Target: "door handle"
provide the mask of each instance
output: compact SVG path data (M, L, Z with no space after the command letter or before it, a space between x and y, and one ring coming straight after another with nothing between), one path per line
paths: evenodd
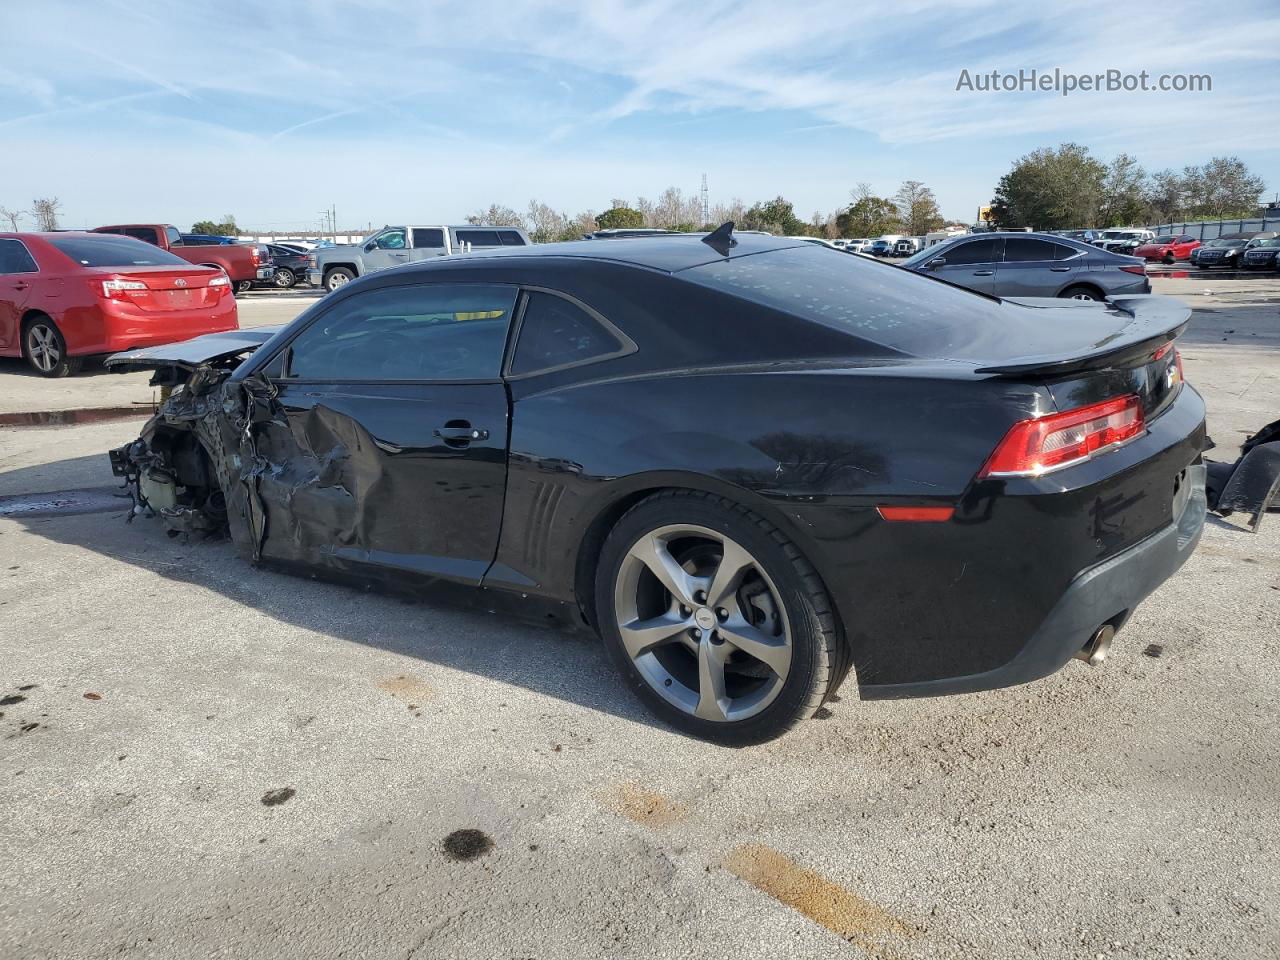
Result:
M1072 268L1068 266L1055 266L1050 268L1051 272L1069 272Z
M992 270L983 270L979 271L974 271L973 276L983 277L988 276L992 276L995 272Z
M25 281L17 281L13 283L13 288L20 291L25 290L29 288L30 284Z
M433 431L434 435L445 441L446 444L452 447L464 447L475 441L483 441L488 439L490 435L488 430L474 427L468 422L460 420L452 420Z
M391 256L396 259L402 259L402 260L407 258L407 253L392 253Z

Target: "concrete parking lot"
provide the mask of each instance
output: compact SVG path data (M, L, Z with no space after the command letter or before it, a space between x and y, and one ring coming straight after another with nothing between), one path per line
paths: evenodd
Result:
M416 598L385 597L252 568L227 543L169 538L156 520L126 521L127 501L112 501L105 450L133 438L142 420L136 417L94 423L0 427L0 851L0 955L6 958L193 957L1047 957L1273 957L1280 953L1276 743L1280 741L1280 516L1251 535L1238 518L1212 518L1190 563L1139 609L1101 669L1077 663L1029 687L937 700L861 703L847 685L844 699L782 741L736 752L682 737L654 722L620 686L596 641L541 610L483 593L441 590ZM1183 349L1188 380L1204 393L1222 460L1251 432L1280 416L1280 280L1170 278L1155 283L1195 309ZM96 373L48 383L0 364L0 415L149 404L146 376ZM241 303L244 326L286 321L312 301L304 296L251 295Z

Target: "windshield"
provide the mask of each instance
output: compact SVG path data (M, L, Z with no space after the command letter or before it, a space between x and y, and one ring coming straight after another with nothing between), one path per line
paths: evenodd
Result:
M1171 244L1177 241L1173 236L1160 236L1149 242L1157 244Z
M1214 248L1225 247L1231 247L1244 245L1248 240L1244 238L1217 238L1207 242L1203 246Z
M94 267L165 266L171 265L190 266L188 262L153 245L133 238L117 235L103 234L94 236L78 235L68 235L49 238L48 242L62 253L80 265Z
M1256 246L1265 247L1280 247L1280 237L1275 237L1261 242Z

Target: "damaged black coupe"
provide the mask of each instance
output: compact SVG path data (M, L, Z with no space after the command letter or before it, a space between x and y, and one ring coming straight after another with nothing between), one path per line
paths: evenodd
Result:
M991 298L883 264L784 239L733 235L729 225L707 236L678 235L533 246L515 252L443 258L375 273L321 300L283 330L234 332L114 356L114 369L150 368L173 392L138 440L111 455L141 502L179 530L227 531L248 557L370 582L434 578L536 595L576 606L596 629L629 685L659 714L684 731L736 745L773 738L811 715L849 679L864 700L968 692L1037 680L1076 658L1098 663L1136 606L1183 563L1198 541L1205 517L1204 403L1183 380L1174 341L1188 323L1188 309L1165 297L1129 296L1104 304Z

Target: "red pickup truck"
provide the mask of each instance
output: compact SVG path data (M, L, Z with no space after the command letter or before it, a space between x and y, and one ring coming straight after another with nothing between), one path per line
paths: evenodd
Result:
M270 280L274 270L264 250L257 245L235 244L184 246L180 233L176 227L166 224L127 224L96 227L92 232L126 235L158 246L191 263L221 268L230 277L235 293L246 292L255 280Z

